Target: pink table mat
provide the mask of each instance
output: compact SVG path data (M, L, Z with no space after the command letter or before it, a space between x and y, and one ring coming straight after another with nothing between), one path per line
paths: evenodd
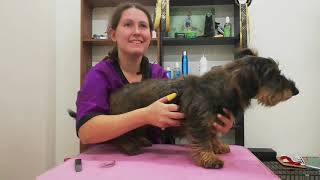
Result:
M120 153L113 147L109 145L98 145L91 148L87 151L75 157L52 169L37 177L37 180L96 180L192 180L233 179L242 179L247 180L252 179L256 180L273 179L280 179L274 174L246 148L241 146L231 145L231 153L218 156L225 162L223 169L206 169L196 166L191 160L188 147L179 145L155 145L144 149L144 153L136 156L128 156ZM75 172L74 167L74 158L82 158L82 172ZM109 162L115 160L116 164L112 167L106 168L102 167L103 163Z

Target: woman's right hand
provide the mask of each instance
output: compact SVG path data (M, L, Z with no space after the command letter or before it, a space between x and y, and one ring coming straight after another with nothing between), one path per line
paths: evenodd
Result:
M176 126L180 126L180 120L184 119L184 114L180 112L179 111L179 106L175 104L167 104L168 100L167 97L163 97L145 108L147 123L148 124L159 127L159 128L164 129L168 127Z

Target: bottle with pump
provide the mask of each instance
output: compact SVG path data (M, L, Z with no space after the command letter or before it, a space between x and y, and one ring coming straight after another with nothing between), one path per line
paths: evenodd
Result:
M183 51L182 58L182 74L185 78L188 74L188 63L187 52L185 51Z
M207 68L208 64L206 57L203 55L200 60L199 65L200 72L200 76L206 73L207 72Z
M224 37L231 37L232 29L231 22L230 24L230 19L227 15L226 20L226 22L224 26Z
M181 74L181 70L178 62L177 63L176 61L175 66L173 73L173 75L174 77L172 78L177 79L179 78Z

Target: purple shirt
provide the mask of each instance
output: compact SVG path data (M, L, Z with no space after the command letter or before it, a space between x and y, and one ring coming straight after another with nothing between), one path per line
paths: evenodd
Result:
M77 108L77 119L76 117L77 132L82 125L87 121L93 117L98 115L105 114L109 114L109 95L116 90L122 87L125 83L121 76L121 70L117 70L117 66L115 66L115 62L111 60L103 60L90 69L84 80L80 90L78 93L76 104ZM150 79L168 79L165 72L160 65L148 63L148 67L150 71Z

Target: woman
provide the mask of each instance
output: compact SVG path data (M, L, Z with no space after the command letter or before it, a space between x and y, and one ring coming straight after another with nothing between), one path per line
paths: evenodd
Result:
M178 112L179 107L174 104L166 104L167 100L164 97L144 108L138 109L127 113L116 115L108 115L109 107L108 100L111 93L127 83L139 82L149 78L155 79L166 78L165 72L158 64L150 64L148 60L144 55L150 44L153 27L151 17L147 10L141 5L133 3L126 3L118 6L112 17L108 32L109 36L116 45L106 58L101 61L88 72L77 97L77 132L80 139L83 144L91 144L105 142L144 125L153 125L156 129L174 126L179 126L184 117L183 113ZM217 124L212 125L221 133L226 133L232 126L235 117L229 111L225 110L226 116L218 115L219 119L223 122L224 126Z

